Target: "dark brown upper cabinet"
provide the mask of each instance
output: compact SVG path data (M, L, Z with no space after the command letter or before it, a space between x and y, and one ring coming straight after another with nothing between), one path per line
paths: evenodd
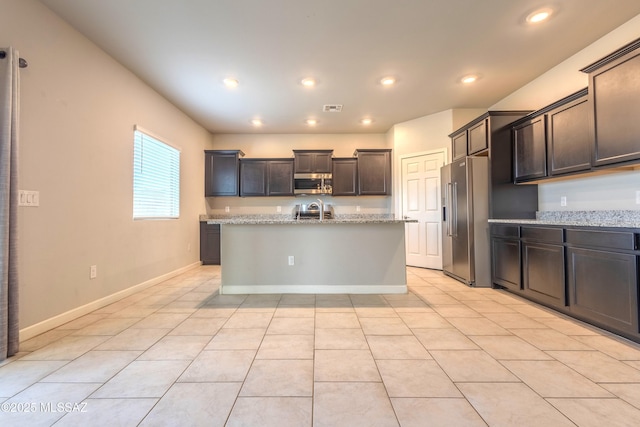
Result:
M240 196L245 197L268 196L293 196L293 159L242 159L240 162Z
M457 160L467 156L468 152L467 133L467 129L451 136L452 142L452 154L453 160Z
M514 181L520 183L539 180L579 172L591 170L591 152L592 140L591 123L588 99L588 89L585 88L535 112L513 123L514 167Z
M294 150L294 161L295 165L294 169L295 173L331 173L332 169L332 156L333 150Z
M452 140L452 152L453 160L457 160L468 155L475 155L487 150L489 141L488 130L488 120L486 117L485 119L475 122L467 128L456 133L451 136Z
M261 159L244 159L240 161L240 197L255 196L268 196L268 187L267 160Z
M358 178L357 174L358 168L358 158L333 158L332 187L332 196L356 196L358 193Z
M593 134L591 130L591 122L587 90L587 88L566 98L556 107L547 113L547 141L548 153L547 168L550 176L555 176L589 170L591 166L591 148L593 144Z
M467 130L468 146L468 155L474 155L479 153L488 149L488 137L487 132L488 128L487 124L488 120L484 120L472 126Z
M205 150L205 197L216 196L238 196L239 192L239 158L245 155L241 150Z
M357 149L354 154L357 158L358 195L391 195L391 149Z
M546 160L546 116L542 115L537 117L532 118L514 127L513 131L514 151L514 176L515 182L520 182L547 177Z
M294 195L293 180L294 162L290 159L283 159L279 160L269 160L268 165L268 196L290 196Z
M591 112L593 114L594 132L592 163L594 167L639 163L640 157L640 38L581 70L589 74L589 90L592 95L590 100Z
M449 135L452 141L452 156L454 160L461 158L467 155L485 156L489 157L490 171L490 217L495 219L508 218L534 218L538 207L537 189L535 185L524 186L516 185L513 176L514 150L512 142L512 123L522 118L532 111L489 111L473 120Z

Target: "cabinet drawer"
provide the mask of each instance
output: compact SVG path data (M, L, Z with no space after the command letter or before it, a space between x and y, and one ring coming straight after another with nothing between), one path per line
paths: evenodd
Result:
M522 227L521 231L521 235L522 239L530 240L543 241L549 243L563 243L564 240L563 235L563 229L559 228L531 227Z
M591 247L606 248L624 250L638 250L635 233L629 232L599 231L575 230L567 229L566 232L566 242L571 245Z
M491 229L491 235L503 237L508 238L513 238L518 239L520 236L520 226L516 225L492 224Z

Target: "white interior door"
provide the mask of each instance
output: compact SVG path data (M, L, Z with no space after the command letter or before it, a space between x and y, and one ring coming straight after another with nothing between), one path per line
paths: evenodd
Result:
M402 180L403 216L419 222L406 224L406 265L436 269L442 269L441 219L440 168L444 165L446 154L442 151L401 158Z

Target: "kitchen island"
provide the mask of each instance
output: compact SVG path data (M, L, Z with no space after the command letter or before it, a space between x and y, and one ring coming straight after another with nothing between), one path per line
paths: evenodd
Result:
M258 216L205 217L207 224L221 224L221 294L290 293L346 293L357 294L406 293L405 230L405 220L397 220L387 215L371 215L343 216L321 221L316 219L295 220L283 215L256 215Z

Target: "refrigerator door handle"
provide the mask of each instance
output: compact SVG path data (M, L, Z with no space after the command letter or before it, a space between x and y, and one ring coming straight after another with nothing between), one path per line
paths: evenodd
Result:
M450 224L451 236L457 236L457 223L458 219L457 196L457 182L453 182L453 187L451 204L452 208L452 212Z
M443 217L446 222L446 230L447 236L452 236L452 232L451 225L453 208L452 203L452 183L447 183L447 190L445 196L445 207L443 207ZM444 214L444 210L447 205L449 208L449 217L448 220Z

